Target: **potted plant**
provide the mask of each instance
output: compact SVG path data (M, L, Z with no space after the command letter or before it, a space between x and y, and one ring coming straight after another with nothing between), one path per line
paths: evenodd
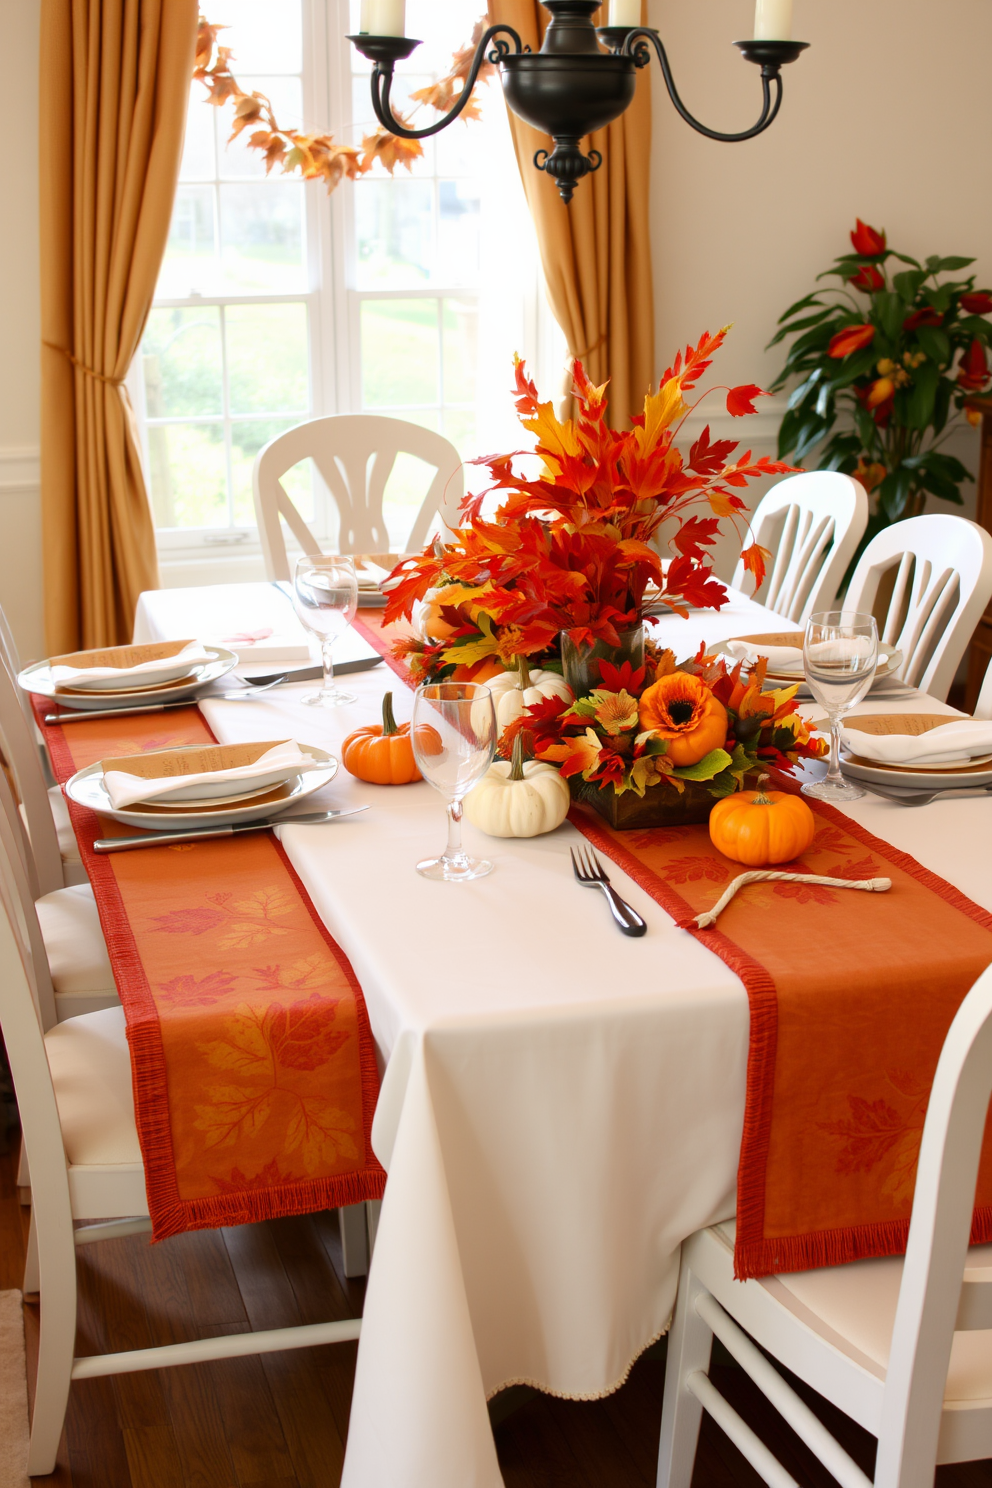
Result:
M927 493L960 506L962 484L974 477L943 446L963 410L973 423L978 417L963 407L967 398L986 388L990 380L988 348L992 339L992 291L975 289L975 275L961 277L974 259L932 256L924 263L888 247L886 235L859 220L851 236L852 247L818 278L841 282L805 296L785 312L770 346L795 337L773 392L795 383L779 433L779 457L801 461L818 446L818 468L839 470L857 477L874 498L869 526L862 545L888 524L921 512Z

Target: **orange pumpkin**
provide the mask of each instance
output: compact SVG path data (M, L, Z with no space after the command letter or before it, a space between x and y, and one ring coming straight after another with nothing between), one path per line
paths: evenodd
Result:
M493 657L485 657L471 665L456 665L448 680L456 682L468 682L482 684L494 677L503 674L506 669L498 659Z
M764 789L762 784L768 780L768 775L760 777L758 789L736 794L719 800L713 808L709 820L710 839L719 851L733 860L755 868L794 860L808 849L816 833L815 817L806 802L799 796Z
M397 726L393 713L391 692L387 692L382 701L382 725L372 725L356 730L345 739L341 747L342 762L349 772L363 781L381 785L397 785L414 782L422 778L414 759L409 724Z
M659 679L641 695L639 706L639 720L642 731L653 730L667 745L667 757L677 768L696 764L712 751L725 745L728 729L728 711L700 679L688 673L677 671Z

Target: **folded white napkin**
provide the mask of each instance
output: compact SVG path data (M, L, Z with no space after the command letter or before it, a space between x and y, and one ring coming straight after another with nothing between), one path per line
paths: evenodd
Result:
M381 582L389 577L390 571L368 559L364 558L356 565L358 581L360 589L378 588Z
M891 764L911 764L921 766L966 763L970 758L992 753L992 721L961 719L938 727L921 734L871 734L854 729L842 728L842 742L847 750L861 758Z
M753 663L763 656L767 658L770 670L779 673L788 673L795 672L799 678L803 672L803 648L784 646L771 646L740 640L732 640L727 643L726 649L736 660L743 660Z
M65 665L56 665L51 668L51 676L56 685L86 686L101 681L109 680L138 684L146 675L150 682L166 671L182 675L182 670L191 670L194 666L211 661L211 656L200 642L192 642L179 652L171 656L145 661L127 668L118 668L110 666L81 668Z
M103 782L115 810L120 810L138 802L145 802L202 784L212 784L235 780L249 783L256 778L284 773L286 778L317 767L320 762L302 750L294 740L273 747L252 764L230 769L146 779L118 770L105 771ZM197 809L195 800L189 803L191 811Z

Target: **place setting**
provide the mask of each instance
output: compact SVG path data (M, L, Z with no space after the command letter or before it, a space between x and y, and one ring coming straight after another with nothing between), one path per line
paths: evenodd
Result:
M45 723L64 723L134 711L161 711L168 707L185 705L203 688L230 673L240 662L237 654L225 647L188 639L80 651L52 657L24 668L17 676L18 685L27 692L53 701L59 711L46 716Z

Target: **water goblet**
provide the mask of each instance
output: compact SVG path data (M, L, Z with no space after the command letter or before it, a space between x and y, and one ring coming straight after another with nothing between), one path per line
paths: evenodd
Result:
M320 640L323 678L320 690L303 698L304 703L314 706L337 706L355 701L355 695L342 690L333 683L333 647L335 642L349 627L357 611L358 587L354 558L343 555L305 555L296 561L293 590L294 607L303 626Z
M464 852L461 841L462 801L487 771L494 756L497 733L493 698L489 687L470 683L441 682L419 686L415 696L411 732L414 757L423 777L446 799L448 819L448 841L443 855L417 863L417 872L429 879L459 882L481 877L492 871L493 865L489 860L473 858Z
M841 804L864 797L864 790L844 778L839 763L841 717L867 695L875 674L878 656L878 634L873 615L847 611L829 611L812 614L807 623L804 640L804 668L806 680L812 695L827 711L830 725L831 743L828 771L824 779L803 784L801 792L816 799Z

